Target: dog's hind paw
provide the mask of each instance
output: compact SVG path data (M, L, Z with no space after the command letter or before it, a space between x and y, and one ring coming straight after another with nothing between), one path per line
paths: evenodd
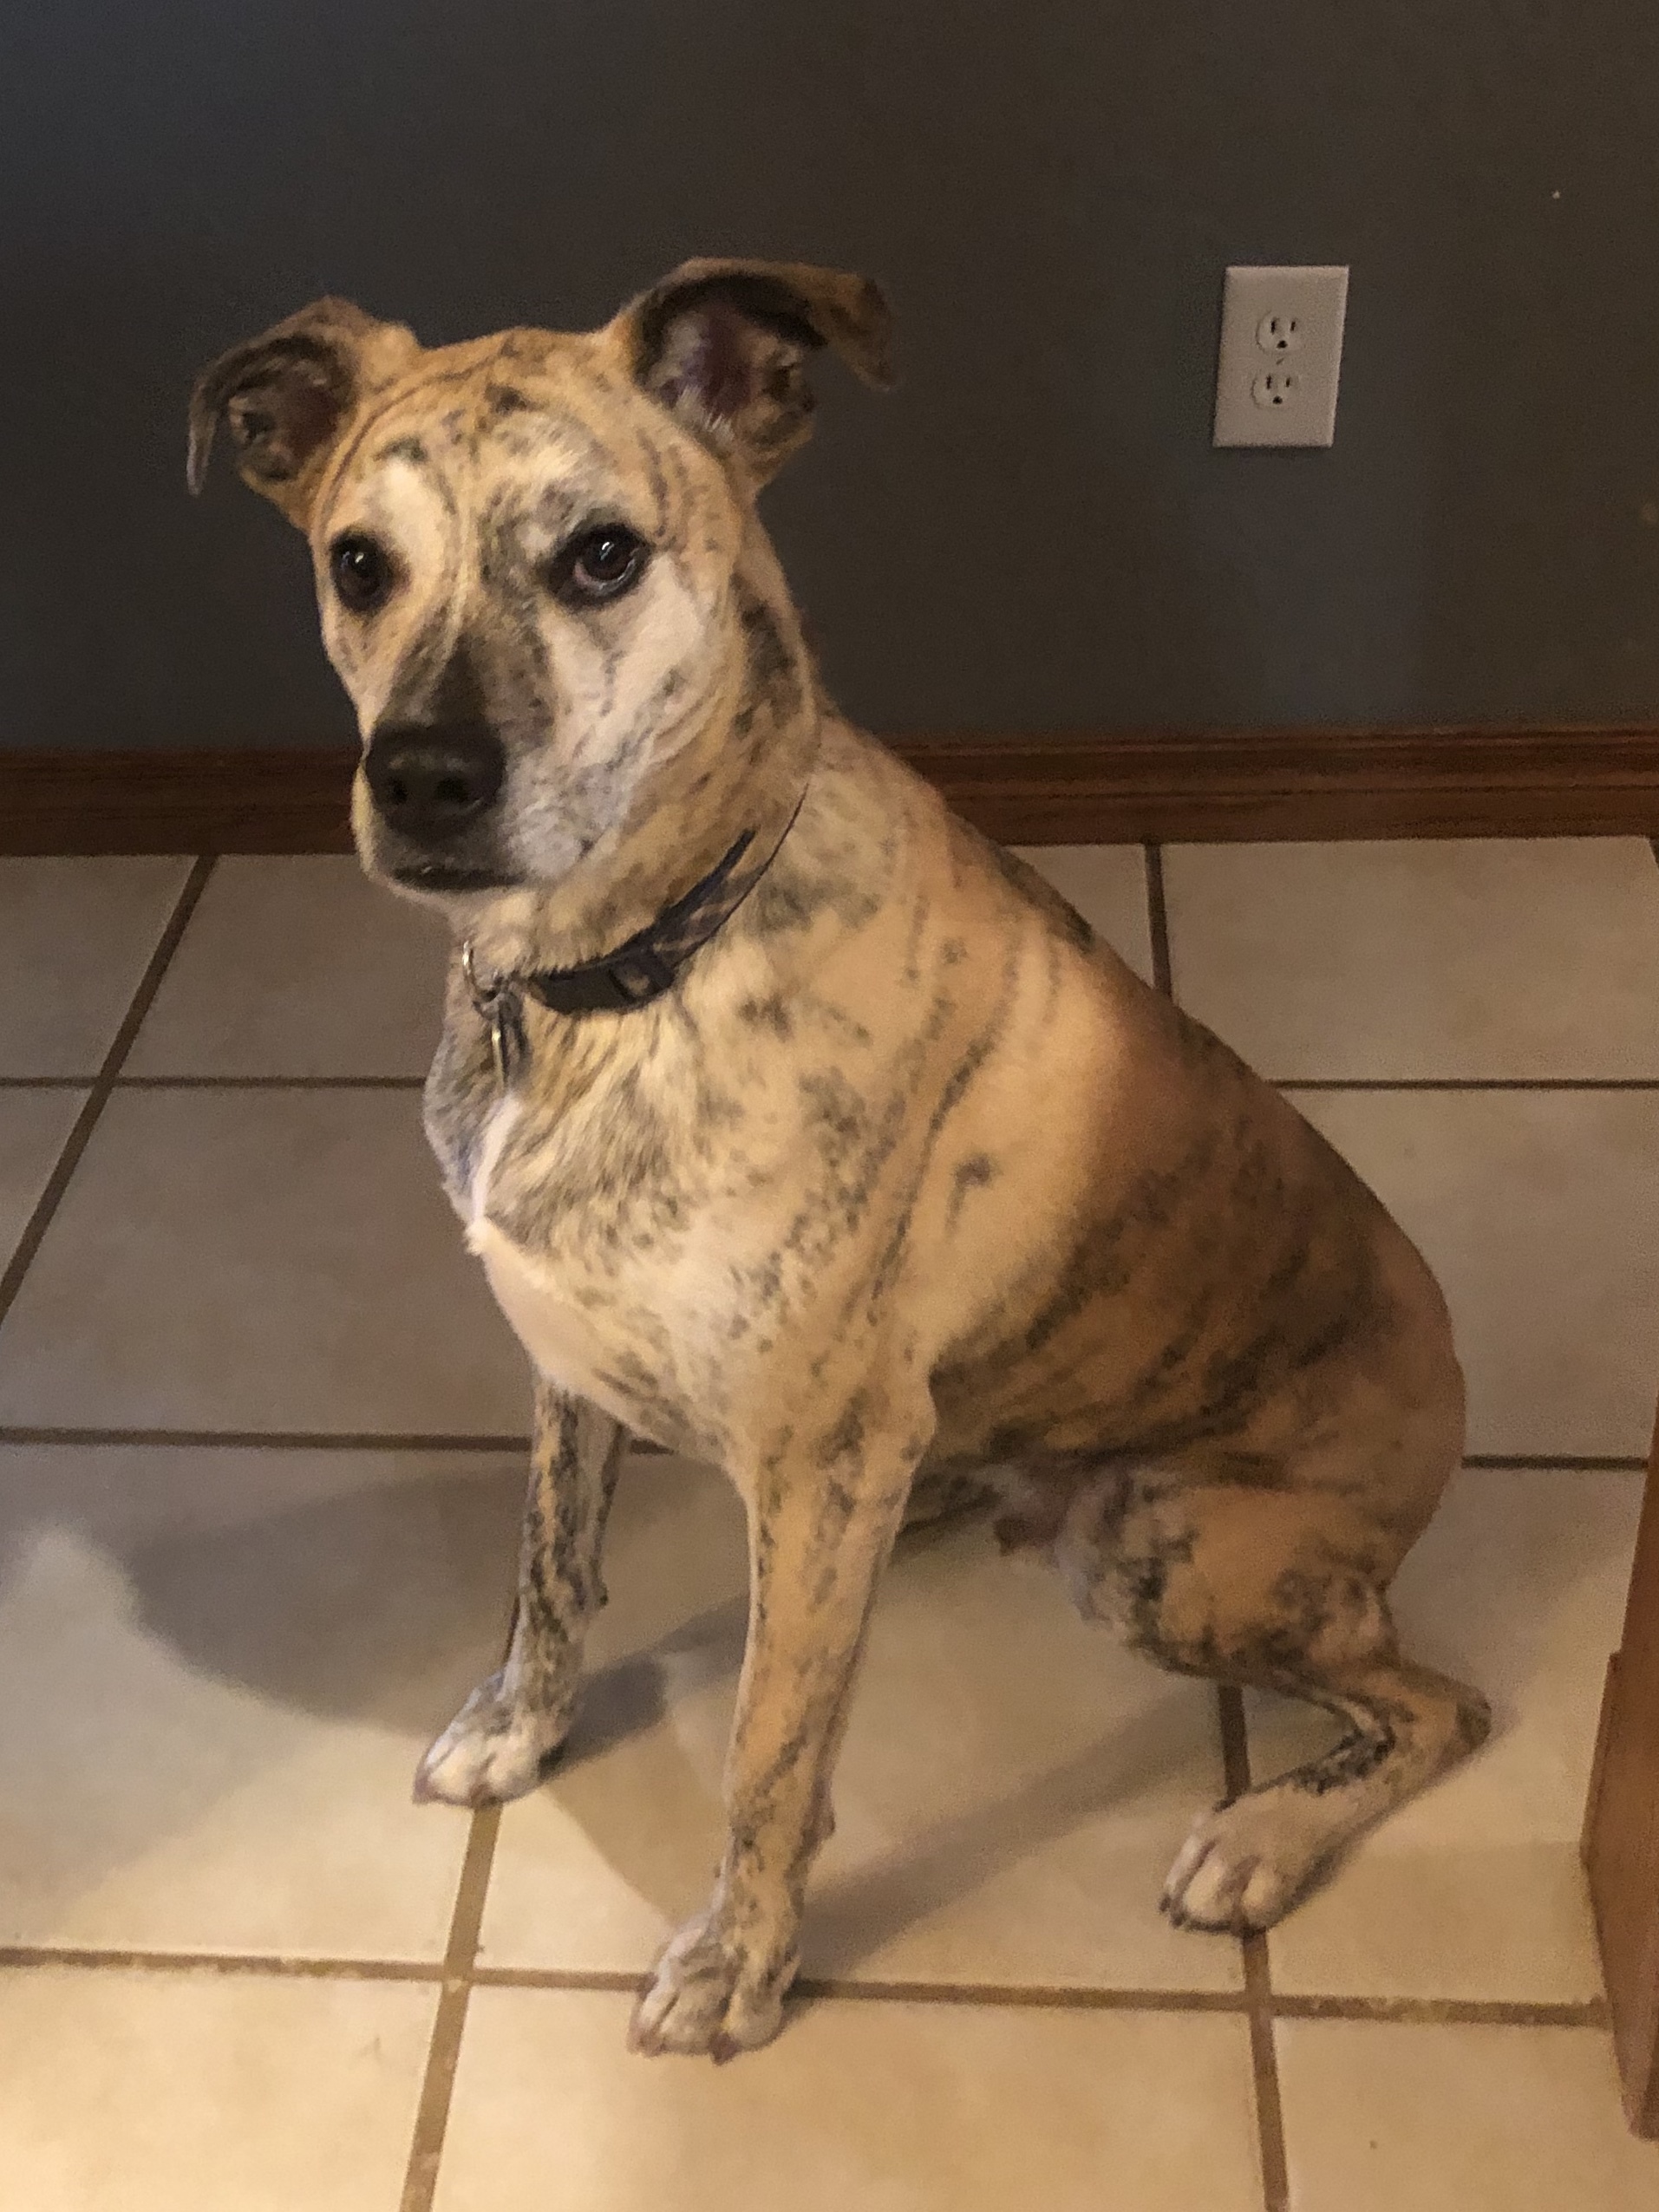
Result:
M438 1801L474 1808L520 1797L535 1788L562 1744L569 1725L567 1715L552 1721L507 1700L499 1673L472 1693L459 1713L426 1752L416 1772L413 1792L417 1802Z
M1297 1793L1270 1786L1208 1811L1197 1820L1165 1883L1160 1909L1177 1927L1242 1934L1266 1929L1287 1913L1332 1854L1331 1823Z
M706 1916L699 1916L679 1931L659 1957L650 1981L636 2005L628 2033L629 2049L645 2054L710 2055L718 2064L771 2041L781 2026L784 1996L796 1970L795 1961L757 1974L740 1948L718 1935Z

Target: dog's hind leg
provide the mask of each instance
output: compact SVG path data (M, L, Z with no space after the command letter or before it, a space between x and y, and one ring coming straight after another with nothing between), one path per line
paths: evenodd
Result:
M1491 1725L1488 1706L1478 1691L1398 1656L1389 1628L1372 1658L1340 1667L1270 1666L1258 1677L1263 1684L1323 1706L1345 1721L1347 1732L1331 1751L1201 1816L1178 1856L1165 1884L1161 1906L1177 1926L1241 1932L1265 1928L1278 1920L1348 1843L1484 1741Z
M565 1395L537 1376L531 1474L522 1534L516 1611L508 1654L503 1667L476 1689L422 1759L414 1785L416 1798L474 1806L519 1796L533 1788L569 1731L576 1704L585 1628L605 1601L600 1563L604 1528L628 1438L619 1423L585 1401Z
M1154 1482L1117 1517L1100 1580L1100 1604L1089 1605L1074 1554L1068 1564L1086 1610L1114 1615L1134 1647L1172 1669L1303 1698L1338 1715L1347 1732L1330 1752L1202 1815L1175 1861L1164 1890L1162 1908L1178 1925L1239 1932L1266 1928L1279 1919L1346 1843L1486 1739L1490 1711L1479 1692L1401 1657L1384 1591L1401 1546L1368 1537L1343 1501L1231 1485L1158 1488Z

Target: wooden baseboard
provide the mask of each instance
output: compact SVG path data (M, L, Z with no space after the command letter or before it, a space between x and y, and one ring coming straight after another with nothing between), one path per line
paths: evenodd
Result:
M958 810L1005 843L1190 842L1408 837L1659 833L1659 727L1573 728L1326 729L1153 733L988 743L924 738L896 747L942 788Z
M0 751L0 852L10 854L76 853L277 853L349 851L348 809L355 754L337 748L236 750Z
M1659 727L1262 730L1112 734L999 741L923 734L890 741L971 821L1007 844L1264 840L1401 837L1659 833ZM349 849L347 810L354 755L337 749L0 752L0 852L335 852Z

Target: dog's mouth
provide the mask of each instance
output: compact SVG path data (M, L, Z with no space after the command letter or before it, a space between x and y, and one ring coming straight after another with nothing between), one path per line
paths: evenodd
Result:
M440 894L465 895L513 889L513 880L493 870L434 859L413 859L396 863L384 871L393 881L408 889Z

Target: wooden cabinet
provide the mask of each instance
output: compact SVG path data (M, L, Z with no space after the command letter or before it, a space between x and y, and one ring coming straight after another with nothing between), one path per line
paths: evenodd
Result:
M1584 1849L1626 2105L1632 2126L1641 2134L1659 2137L1659 1433L1656 1432L1621 1648L1610 1665L1585 1827Z

